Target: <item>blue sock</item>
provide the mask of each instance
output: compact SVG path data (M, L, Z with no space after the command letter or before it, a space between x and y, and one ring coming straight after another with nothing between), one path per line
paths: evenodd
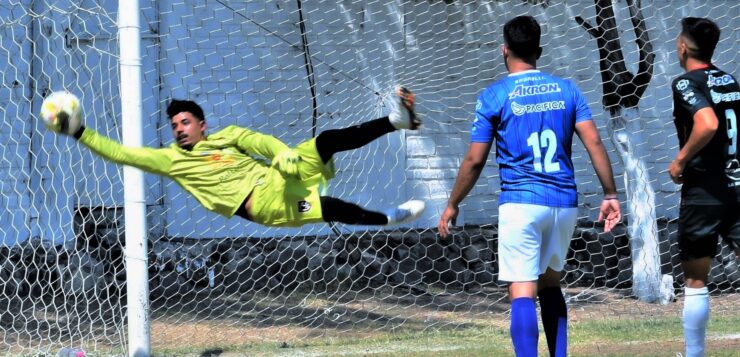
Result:
M540 290L538 293L540 303L542 320L549 351L551 357L563 357L567 355L567 306L560 287L550 287Z
M517 298L512 301L512 306L510 332L516 356L519 357L537 357L538 329L535 301L531 298Z
M686 356L691 357L704 356L705 338L706 327L709 317L709 302L708 289L705 287L697 289L685 287L685 297L683 313L683 323L686 351Z

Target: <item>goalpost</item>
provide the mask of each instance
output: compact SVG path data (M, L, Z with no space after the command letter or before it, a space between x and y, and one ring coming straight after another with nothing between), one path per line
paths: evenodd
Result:
M123 169L124 192L126 276L128 340L128 356L151 356L149 289L147 229L146 212L143 171L127 166ZM143 142L142 133L143 127L141 85L140 24L138 0L119 1L118 10L118 27L120 55L121 79L120 89L121 97L122 143L127 146L141 147Z
M733 0L691 1L678 5L663 1L433 0L302 1L150 0L122 1L12 0L0 6L0 113L4 125L0 137L0 350L12 354L53 354L63 347L81 348L93 355L151 353L261 344L290 345L318 338L336 339L390 332L489 330L506 319L509 306L504 285L497 283L497 204L500 185L493 155L462 209L454 239L440 242L435 228L467 146L476 97L483 88L506 74L500 52L502 23L515 15L533 14L543 26L542 70L573 80L584 93L612 159L626 220L610 235L594 222L602 193L586 153L576 139L573 150L579 193L579 222L562 279L569 301L581 313L602 318L597 308L638 319L672 315L673 292L682 293L676 241L679 190L664 171L678 150L671 114L670 80L681 72L675 60L675 39L680 18L690 15L714 18L724 31L714 59L721 68L738 75L738 6ZM413 198L427 200L427 212L414 224L386 228L314 225L293 229L265 228L234 217L228 220L206 211L172 181L103 161L69 138L47 132L36 117L42 99L53 90L66 89L80 96L87 126L128 145L162 147L173 143L165 109L170 99L193 99L204 107L209 133L233 124L274 135L292 146L327 129L343 127L387 115L388 94L396 83L414 89L425 128L414 132L394 132L358 150L337 155L338 173L328 189L331 195L378 210ZM720 300L738 293L740 278L733 252L723 245L710 274L717 311L733 311ZM608 81L598 65L605 55L617 57ZM625 80L647 71L646 61L652 61L647 83ZM625 92L633 83L641 90Z

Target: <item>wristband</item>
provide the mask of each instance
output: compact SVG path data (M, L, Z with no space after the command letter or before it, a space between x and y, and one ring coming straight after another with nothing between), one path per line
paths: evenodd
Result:
M73 134L74 139L79 140L81 137L85 129L85 126L83 125L81 125L79 129Z

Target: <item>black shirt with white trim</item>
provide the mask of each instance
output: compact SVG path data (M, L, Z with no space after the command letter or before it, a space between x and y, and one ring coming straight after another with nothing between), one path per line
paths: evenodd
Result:
M734 77L714 66L687 72L676 78L672 83L673 101L673 116L680 147L684 146L690 136L693 125L693 117L696 112L704 108L711 107L718 119L718 129L708 144L697 153L687 164L683 173L682 202L686 204L719 204L730 201L740 202L740 163L738 134L738 115L740 115L740 86Z

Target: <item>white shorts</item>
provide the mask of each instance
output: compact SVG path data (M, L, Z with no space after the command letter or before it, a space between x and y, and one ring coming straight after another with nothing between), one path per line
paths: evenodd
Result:
M507 282L520 282L535 281L549 268L555 271L562 271L565 264L570 243L577 221L577 208L562 208L520 203L505 203L499 207L499 235L498 246L499 280Z

